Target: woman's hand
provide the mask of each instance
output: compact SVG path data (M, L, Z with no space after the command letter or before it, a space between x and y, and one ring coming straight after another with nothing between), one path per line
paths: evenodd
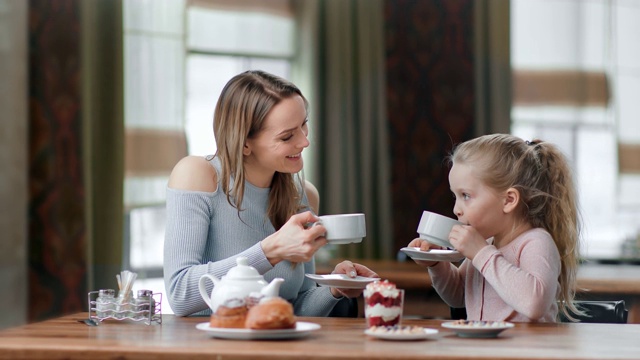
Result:
M363 265L346 260L338 264L337 264L332 273L333 274L347 274L349 277L354 278L358 276L378 278L378 274L373 271L367 267ZM342 297L342 296L351 298L358 297L363 291L363 289L352 289L336 288L332 287L331 290L332 295L337 298Z
M487 242L483 237L476 229L469 225L455 225L452 229L449 235L449 240L456 250L469 259L472 260L483 247L488 246Z
M443 249L443 247L430 243L424 239L418 238L414 238L408 245L408 247L415 247L420 248L421 251L428 251L431 249ZM419 260L413 259L417 264L422 266L429 267L436 265L439 262L433 261Z
M310 261L317 250L328 243L324 235L326 232L326 228L320 224L313 226L307 226L311 223L316 223L319 219L309 211L299 214L293 215L278 231L261 241L262 248L267 258L273 266L281 261L286 260L295 263L306 262Z

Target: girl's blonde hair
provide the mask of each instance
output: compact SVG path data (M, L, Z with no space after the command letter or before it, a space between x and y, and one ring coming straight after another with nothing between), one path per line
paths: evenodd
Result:
M243 160L243 148L247 139L256 135L263 129L266 117L274 106L284 99L290 98L297 95L302 98L306 108L308 104L306 99L295 85L280 77L258 70L244 72L233 77L224 87L219 98L215 109L213 125L215 138L217 146L216 156L221 160L221 185L229 203L240 211L245 189L245 172ZM277 231L293 215L301 209L301 200L304 189L302 176L295 177L300 182L298 187L294 181L294 174L276 172L271 183L269 195L269 203L267 211L268 217Z
M450 164L456 163L473 164L478 169L482 181L488 186L502 192L513 187L520 192L521 202L517 209L525 220L533 226L546 229L553 238L561 257L560 291L559 298L561 311L568 319L575 320L568 310L578 314L584 314L572 304L575 294L577 269L579 263L580 215L578 210L577 197L571 169L563 153L553 144L536 139L530 142L508 134L493 134L479 137L458 145L449 158Z

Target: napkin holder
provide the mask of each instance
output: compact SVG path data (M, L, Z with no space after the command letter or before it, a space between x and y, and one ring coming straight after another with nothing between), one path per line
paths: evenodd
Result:
M88 295L89 318L99 322L110 319L121 321L124 320L130 320L136 322L143 322L147 325L154 323L162 324L162 311L161 307L162 301L162 293L152 293L152 299L129 298L131 300L124 302L119 301L117 297L105 302L97 302L99 291L90 291Z

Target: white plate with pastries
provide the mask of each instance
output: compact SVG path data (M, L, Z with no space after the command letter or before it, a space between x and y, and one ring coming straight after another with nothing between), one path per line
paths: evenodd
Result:
M440 332L437 329L425 328L417 326L374 326L365 330L365 334L369 336L385 340L405 341L422 340L433 338Z
M364 289L367 284L376 281L381 279L379 278L365 277L361 276L357 276L353 278L345 274L329 274L325 275L309 274L305 274L305 276L316 282L318 284L322 286L327 286L346 289Z
M406 247L399 249L410 257L415 260L436 261L442 261L457 262L462 260L466 257L459 252L455 250L437 249L431 249L427 251L423 251L418 247Z
M205 331L214 337L226 339L245 340L287 339L291 339L302 338L321 328L319 324L308 322L297 321L295 328L287 329L277 329L259 330L240 328L221 328L211 327L209 322L198 323L195 327L199 330Z
M471 338L469 337L484 338L493 338L498 336L503 331L514 327L513 323L502 321L486 321L464 320L455 320L457 321L446 322L441 324L442 327L452 330L460 337L464 337Z

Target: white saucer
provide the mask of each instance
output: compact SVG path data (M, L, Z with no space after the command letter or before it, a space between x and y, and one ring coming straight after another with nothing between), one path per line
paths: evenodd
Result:
M454 321L450 322L441 323L441 326L452 330L460 337L464 337L469 338L473 337L478 338L493 338L498 336L498 334L507 329L513 328L515 324L508 322L476 321L468 321L472 324L458 324Z
M217 338L241 340L275 339L290 339L301 338L307 336L313 331L320 329L320 325L315 323L298 321L295 328L291 329L258 330L248 329L220 328L211 328L209 322L198 323L195 327L199 330L205 331Z
M364 289L367 284L380 279L381 278L375 278L358 276L354 278L349 277L348 275L342 274L330 274L326 275L308 274L304 275L317 283L322 286L327 286L340 288L347 289Z
M438 261L444 261L457 262L462 260L465 258L462 254L455 250L433 249L426 251L422 251L417 247L406 247L399 249L410 257L415 260Z
M368 329L364 331L366 335L374 337L385 340L405 341L416 340L422 340L432 338L438 334L438 330L429 328L423 328L423 332L406 334L390 333L378 332Z

